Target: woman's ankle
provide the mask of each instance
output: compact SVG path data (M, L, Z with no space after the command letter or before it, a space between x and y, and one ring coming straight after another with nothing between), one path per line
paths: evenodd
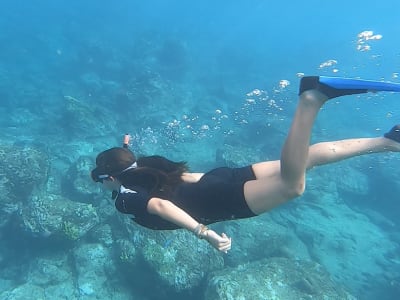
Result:
M300 95L299 102L301 103L308 106L321 107L329 98L325 95L319 91L314 89L309 90L305 91Z

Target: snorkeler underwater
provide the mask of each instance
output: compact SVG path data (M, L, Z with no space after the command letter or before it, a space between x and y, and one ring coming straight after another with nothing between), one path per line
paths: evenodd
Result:
M191 299L196 300L253 299L396 299L400 292L400 248L398 196L400 192L400 59L397 22L400 3L390 0L383 7L370 0L355 4L339 0L334 6L346 6L346 11L292 0L284 2L258 1L184 3L180 1L84 1L45 0L35 4L7 1L3 4L0 31L0 122L2 126L0 155L0 299Z

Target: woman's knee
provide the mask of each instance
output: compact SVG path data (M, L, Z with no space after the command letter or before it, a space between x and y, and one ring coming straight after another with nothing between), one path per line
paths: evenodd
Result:
M285 189L285 197L288 199L292 199L296 198L300 196L304 193L305 189L305 180L301 180L301 181L293 183L287 183Z
M325 95L320 92L316 90L310 90L303 93L302 93L299 99L300 103L304 104L302 105L313 106L320 106L328 99Z

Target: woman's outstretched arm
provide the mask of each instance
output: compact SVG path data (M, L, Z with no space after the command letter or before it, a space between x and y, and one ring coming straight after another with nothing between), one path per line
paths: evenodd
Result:
M149 200L147 207L148 212L151 214L157 215L164 219L190 231L197 234L198 229L200 224L196 220L183 210L175 205L170 201L159 198L154 197ZM205 231L201 233L203 233L201 237L207 240L212 246L218 250L223 252L227 252L231 247L231 239L227 237L224 233L220 236L212 230L208 229Z

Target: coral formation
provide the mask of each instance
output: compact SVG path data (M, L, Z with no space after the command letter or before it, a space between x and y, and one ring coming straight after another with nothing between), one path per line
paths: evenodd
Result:
M224 264L222 256L203 241L199 240L190 233L182 231L167 233L147 233L140 250L146 263L149 265L151 270L156 273L164 284L177 291L189 290L198 287L204 280L209 272L222 268ZM190 244L190 247L185 246Z
M252 299L256 300L273 299L279 300L300 299L332 299L355 300L356 298L332 281L329 274L319 265L315 263L306 261L294 261L284 258L270 258L247 264L231 269L213 273L210 277L204 299L208 300L231 299Z
M90 204L75 202L57 195L43 194L36 194L31 197L30 201L26 206L22 207L19 215L25 231L33 235L48 237L64 237L73 240L81 238L92 228L100 222L95 208Z

